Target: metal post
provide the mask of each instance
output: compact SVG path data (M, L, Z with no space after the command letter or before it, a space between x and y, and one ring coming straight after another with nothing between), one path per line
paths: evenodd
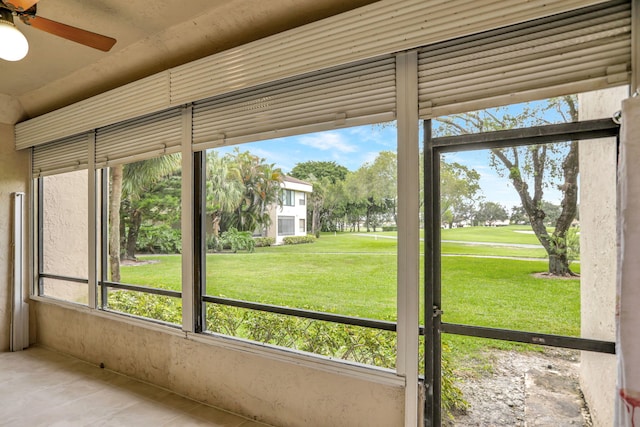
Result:
M44 180L42 176L37 179L37 230L38 228L37 243L37 294L40 296L44 295L44 285L42 275L44 268L44 242L43 234L44 214L43 215L44 208Z
M103 283L108 281L108 218L109 196L109 169L106 167L101 170L101 205L100 209L101 221L100 239L101 245L100 257L101 267L100 275L101 279L99 283L100 285L100 295L101 295L99 307L104 310L108 305L108 287Z
M194 204L195 183L194 179L194 156L192 152L192 119L193 107L189 105L182 108L181 119L181 166L182 170L181 193L181 207L182 261L181 270L182 292L182 330L186 332L195 332L197 322L197 313L193 310L195 298L194 291L194 234L193 213L195 209Z
M95 132L90 132L87 137L88 151L88 249L87 253L88 271L88 306L94 310L97 306L98 302L97 287L98 276L97 267L97 254L98 250L97 243L97 217L98 213L96 212L97 204L97 199L96 195L98 187L96 182L95 159Z
M206 292L206 228L204 225L206 214L206 154L200 151L193 154L194 206L192 222L193 226L193 300L194 326L194 332L201 332L206 330L206 302L202 300Z
M439 426L441 422L441 357L439 324L440 318L440 236L439 155L433 150L432 135L432 120L425 120L423 125L424 133L423 161L424 217L424 279L425 283L424 298L425 334L424 347L425 357L424 361L425 379L425 408L424 423L425 427Z
M12 276L11 333L10 346L11 351L20 351L29 346L29 338L28 305L24 301L24 261L23 257L24 251L24 192L12 193L13 206L12 259L13 257Z
M396 56L398 153L398 174L397 178L398 198L398 225L397 282L398 286L397 367L397 374L405 377L405 426L412 427L418 425L419 399L418 385L419 363L419 268L420 264L419 255L419 143L417 83L418 76L417 51L402 52Z

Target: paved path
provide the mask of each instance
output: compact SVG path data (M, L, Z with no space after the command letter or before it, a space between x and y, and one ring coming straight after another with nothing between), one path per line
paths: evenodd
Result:
M455 243L471 245L497 246L504 247L530 248L537 249L543 249L542 245L538 244L525 244L511 243L489 242L462 241L459 240L441 240L441 242L446 243ZM378 238L389 239L397 239L396 236L381 235L366 233L356 233L357 236ZM422 241L423 239L419 239Z

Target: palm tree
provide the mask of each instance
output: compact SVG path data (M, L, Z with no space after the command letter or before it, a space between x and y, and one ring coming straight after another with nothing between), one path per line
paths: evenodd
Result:
M219 157L215 151L213 151L207 154L207 213L211 215L212 219L213 235L218 238L220 230L220 223L223 213L228 212L232 212L240 205L244 192L244 187L239 169L229 156Z
M123 200L127 200L130 211L128 213L132 221L133 230L130 230L129 240L133 242L133 250L135 250L135 243L141 220L141 212L136 212L131 202L138 200L143 193L153 184L163 178L176 172L180 166L180 154L174 154L123 165L114 165L110 171L111 179L109 221L109 256L111 275L111 281L120 282L121 240L121 223L120 218L123 207ZM127 254L132 257L133 253Z
M247 152L241 152L236 148L234 152L235 164L239 171L244 193L239 203L233 212L225 213L222 217L222 228L227 229L234 227L240 231L254 231L259 227L265 228L270 225L269 206L280 203L282 172L272 164L267 164L264 159Z

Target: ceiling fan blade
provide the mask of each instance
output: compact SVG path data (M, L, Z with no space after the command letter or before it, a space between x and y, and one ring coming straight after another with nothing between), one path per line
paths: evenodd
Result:
M17 11L25 11L35 5L39 0L4 0L3 2L9 9Z
M116 42L114 38L109 37L71 26L37 16L24 15L20 15L21 20L26 24L46 32L102 51L109 51Z

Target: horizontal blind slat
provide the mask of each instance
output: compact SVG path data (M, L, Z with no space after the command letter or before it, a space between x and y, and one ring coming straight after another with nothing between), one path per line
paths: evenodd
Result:
M66 171L87 169L89 155L88 154L89 143L88 134L81 134L66 138L55 142L33 148L32 165L32 174L33 178L49 175Z
M254 134L256 140L276 131L290 135L316 129L318 125L333 122L338 126L346 120L366 123L366 116L375 121L380 114L395 111L395 56L389 55L345 66L337 67L293 78L256 88L214 98L193 104L193 139L194 149L224 145L232 140L251 140Z
M181 108L174 108L162 112L99 129L96 134L95 164L96 168L129 161L134 158L139 161L165 154L178 152L182 141Z
M472 110L475 101L484 108L515 102L519 102L592 90L623 84L628 81L630 74L621 79L621 70L630 70L631 53L630 2L614 1L551 17L468 37L420 48L418 64L419 72L418 82L420 116L424 118L432 117L435 111L445 111L449 114Z

